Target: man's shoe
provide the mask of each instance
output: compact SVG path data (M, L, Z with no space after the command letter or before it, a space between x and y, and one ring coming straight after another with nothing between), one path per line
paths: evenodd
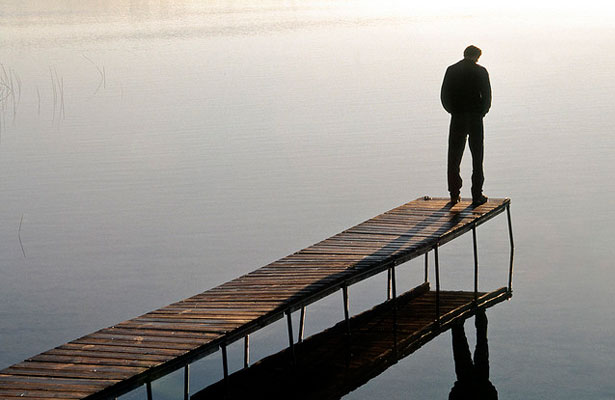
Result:
M488 201L488 197L481 194L480 197L474 198L472 203L474 206L478 206L483 204L487 202Z
M451 195L450 198L450 204L453 205L454 205L460 202L460 195Z

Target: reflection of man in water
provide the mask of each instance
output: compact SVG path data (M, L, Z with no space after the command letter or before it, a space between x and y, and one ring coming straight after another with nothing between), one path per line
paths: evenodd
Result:
M448 144L448 189L450 193L451 203L455 204L460 201L460 190L462 186L462 180L460 174L460 166L466 142L466 137L469 137L469 145L473 160L472 189L473 204L477 205L485 203L488 199L482 193L484 179L483 170L483 118L489 110L491 105L491 90L488 72L485 68L476 63L483 52L475 46L468 46L464 52L464 59L448 67L444 79L441 90L441 100L444 107L451 115Z
M472 360L467 340L462 322L453 326L452 331L453 352L457 379L449 395L449 400L466 399L479 400L489 400L498 398L497 391L489 380L489 369L487 335L487 318L484 309L479 309L476 314L475 321L477 333L477 339L476 348L474 354L474 362Z

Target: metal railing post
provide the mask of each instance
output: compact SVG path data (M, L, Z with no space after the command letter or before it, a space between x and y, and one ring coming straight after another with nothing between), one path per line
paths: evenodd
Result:
M390 269L391 273L391 284L392 282L391 293L392 299L395 299L396 297L396 280L395 267L393 267Z
M249 348L249 335L246 335L244 338L244 368L250 367L249 366L250 361Z
M303 341L304 335L305 318L306 314L306 306L302 306L300 316L299 326L298 339L299 344Z
M439 264L438 247L437 243L434 247L435 266L436 286L436 319L439 323L440 317L440 287Z
M472 227L473 246L474 260L474 301L476 302L478 298L478 276L479 270L478 259L477 240L476 231L476 227L474 224Z
M184 369L184 400L189 400L189 364L186 364L185 368Z
M391 273L391 281L392 285L391 292L393 304L393 345L394 353L397 357L398 352L397 341L397 306L396 285L396 281L395 266L390 269Z
M295 357L294 340L293 338L292 321L290 309L286 311L287 320L288 338L289 342L289 346L291 354L291 361L294 365L296 359Z
M221 348L223 365L223 371L224 381L227 382L228 376L229 375L228 362L226 344L223 344L219 347Z
M425 255L425 264L424 281L425 283L428 282L429 276L429 271L428 269L429 265L428 260L428 256L429 252L426 252Z
M152 400L153 397L152 396L151 382L148 381L146 384L146 386L147 400Z
M510 255L509 274L509 278L508 291L510 295L512 292L513 264L514 254L514 244L512 226L510 208L510 203L506 207L507 212L508 228L509 232L510 248Z
M391 300L392 298L392 270L390 267L387 271L388 275L387 276L387 300Z
M349 312L349 305L348 292L348 288L345 284L342 288L343 301L344 309L344 315L346 323L346 327L348 335L350 335L350 331Z

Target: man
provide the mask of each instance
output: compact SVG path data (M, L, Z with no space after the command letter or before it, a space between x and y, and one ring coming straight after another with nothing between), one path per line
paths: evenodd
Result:
M460 174L460 165L464 150L467 136L469 139L469 145L473 161L472 184L472 196L474 205L484 204L488 199L482 192L484 179L483 168L483 118L489 110L491 105L491 90L488 72L485 68L476 63L483 52L473 45L466 47L462 60L448 67L444 77L441 92L441 100L445 110L451 114L448 148L448 188L452 205L460 202L460 190L462 186L462 180Z

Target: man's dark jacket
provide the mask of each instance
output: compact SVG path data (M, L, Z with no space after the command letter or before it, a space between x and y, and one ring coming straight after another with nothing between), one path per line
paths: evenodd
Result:
M483 116L489 111L491 104L491 89L488 72L485 68L468 59L464 59L447 68L441 90L441 101L446 111L452 114L461 113L478 113Z

